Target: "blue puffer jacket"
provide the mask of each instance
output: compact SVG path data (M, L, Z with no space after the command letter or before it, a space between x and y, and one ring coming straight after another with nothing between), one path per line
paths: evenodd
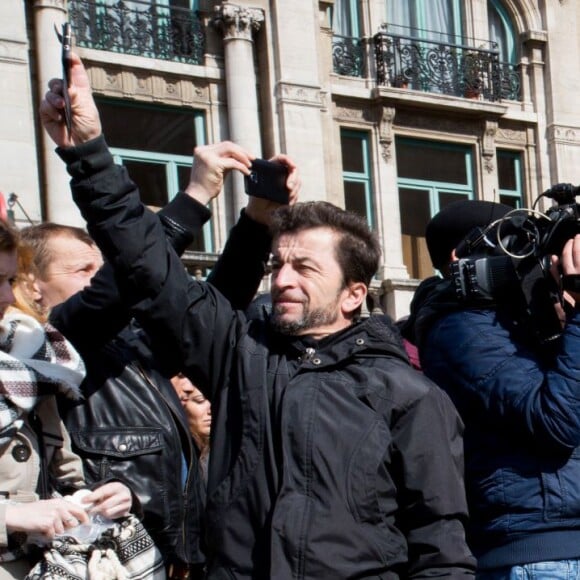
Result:
M420 291L413 310L414 339L418 341L423 371L447 392L455 403L465 423L466 484L471 519L470 546L478 559L478 568L490 568L539 561L578 558L580 554L580 314L578 308L569 319L561 340L552 354L536 346L510 309L462 309L453 301L447 282L425 282L428 291Z

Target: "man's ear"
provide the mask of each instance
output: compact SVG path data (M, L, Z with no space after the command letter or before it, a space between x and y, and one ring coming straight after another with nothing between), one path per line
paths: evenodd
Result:
M346 294L342 301L342 310L344 315L347 316L359 309L365 300L368 292L368 287L362 282L352 282L345 290Z
M42 293L36 277L31 273L27 274L27 279L26 284L31 297L36 303L40 303L42 300Z

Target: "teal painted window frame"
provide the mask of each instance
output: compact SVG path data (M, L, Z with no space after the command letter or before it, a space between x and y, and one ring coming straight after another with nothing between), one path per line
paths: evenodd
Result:
M398 137L396 140L396 147L399 148L401 144L412 147L431 147L435 149L465 152L465 156L467 183L463 184L415 179L400 177L397 178L397 184L398 188L410 188L418 190L423 190L429 194L429 202L431 217L440 211L439 197L439 193L452 194L461 195L463 199L467 194L468 199L474 199L475 195L474 178L473 149L469 145L465 145L409 138L405 137Z
M193 157L181 155L111 147L110 150L116 164L123 165L125 161L145 162L155 164L163 165L165 169L167 192L169 202L178 193L180 185L178 178L178 167L191 168L193 161ZM202 111L192 111L196 138L197 145L204 145L206 141L205 113ZM209 253L214 252L213 233L210 219L203 227L202 231L205 251Z
M341 148L343 137L359 140L362 149L363 169L362 173L357 172L343 171L342 175L343 183L354 183L363 184L365 192L365 206L367 210L366 220L370 227L373 228L375 224L374 207L372 180L372 166L370 156L370 134L365 131L350 129L340 128Z
M488 0L488 5L491 5L496 12L500 19L504 28L507 44L505 48L508 56L508 62L515 65L517 61L516 36L513 23L507 11L500 0Z
M514 207L521 208L524 206L523 181L522 153L518 151L501 150L496 150L496 155L498 158L502 156L514 160L516 189L511 189L499 188L499 195L511 198L516 200Z

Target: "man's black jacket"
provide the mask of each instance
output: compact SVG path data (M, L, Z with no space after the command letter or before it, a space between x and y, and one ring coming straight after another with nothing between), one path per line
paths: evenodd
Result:
M139 496L144 512L144 523L168 562L201 563L204 559L201 543L202 505L197 465L197 450L192 441L180 402L160 360L155 360L147 346L148 338L134 326L128 326L129 315L121 303L112 269L106 263L87 288L53 309L49 320L74 344L87 365L87 377L81 387L85 398L81 404L61 410L75 450L83 459L87 481L92 482L112 475L125 480ZM270 242L266 229L242 215L209 279L229 298L236 307L244 308L253 296L264 273ZM184 194L179 195L158 214L168 237L178 253L182 253L192 240L192 231L199 230L209 216L208 210ZM86 146L67 150L63 154L73 179L88 165L110 162L104 141L98 140ZM124 174L124 169L118 166L115 170ZM247 252L248 245L255 250Z

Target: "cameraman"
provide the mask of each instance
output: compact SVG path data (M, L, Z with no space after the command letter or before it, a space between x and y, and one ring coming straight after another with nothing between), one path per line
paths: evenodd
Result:
M403 329L403 334L418 345L423 371L450 395L465 423L466 486L471 519L468 538L471 548L478 560L478 579L545 578L580 578L580 333L579 292L570 293L576 303L567 312L561 335L549 348L537 341L528 323L519 313L518 291L482 305L456 298L448 266L456 257L455 247L477 226L484 227L511 210L508 206L479 201L460 201L449 205L433 218L427 226L426 239L432 262L446 277L428 279L419 287L412 304L412 314ZM560 257L552 256L552 272L574 277L580 275L580 234L566 242Z

